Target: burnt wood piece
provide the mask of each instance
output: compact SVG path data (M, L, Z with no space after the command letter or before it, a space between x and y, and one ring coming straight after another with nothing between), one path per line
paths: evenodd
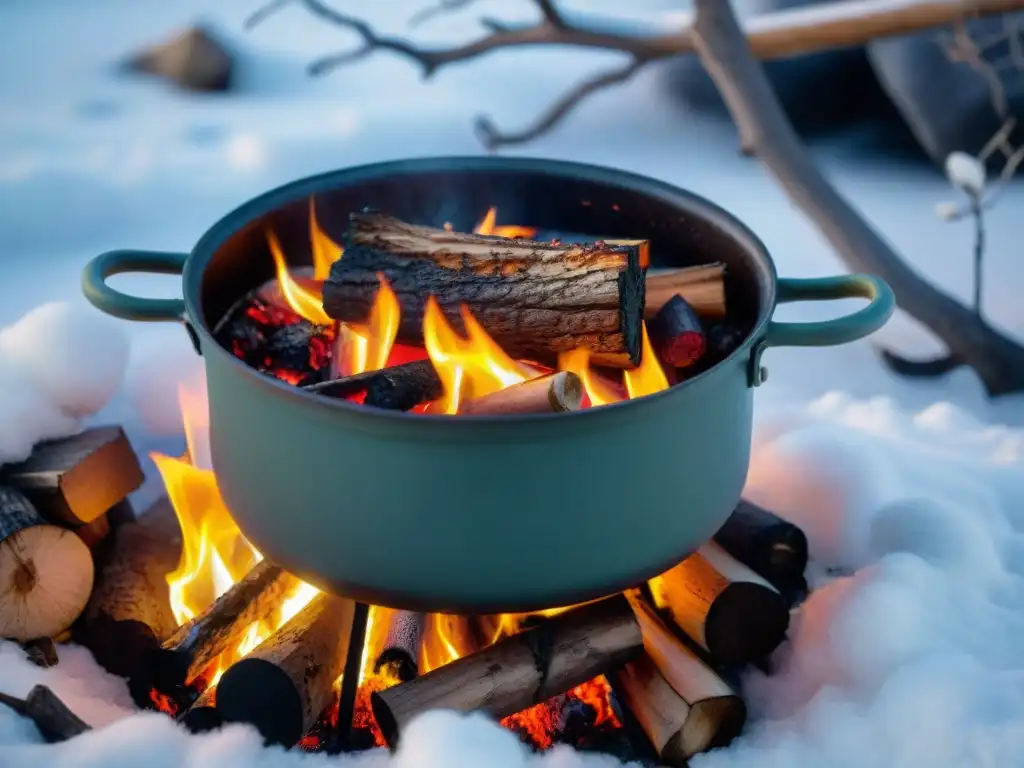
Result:
M101 557L93 592L83 615L73 629L74 640L90 649L98 662L111 673L132 679L131 689L137 704L149 707L149 689L151 685L151 657L162 641L178 627L171 607L166 576L178 566L182 549L181 529L169 499L162 498L134 522L125 523L112 534Z
M345 398L365 393L363 404L385 409L407 411L419 404L437 399L443 395L443 385L430 360L421 360L400 365L323 382L303 387L306 391L330 397Z
M201 733L215 730L225 723L216 708L216 686L210 686L197 698L190 708L177 717L177 721L193 733Z
M35 685L24 700L4 693L0 693L0 702L33 722L44 739L50 743L62 742L88 731L91 727L74 714L51 689L42 685Z
M371 703L373 713L387 743L394 747L408 722L422 711L440 708L466 712L480 710L497 719L506 717L552 697L639 656L643 648L643 639L639 626L625 597L618 595L561 614L474 653L451 662L415 679L372 694Z
M644 304L644 274L638 245L560 244L454 232L406 223L381 213L352 213L343 258L334 263L323 287L323 308L328 315L344 322L366 322L379 286L378 272L386 277L401 306L398 342L423 346L423 322L428 296L434 296L454 328L464 329L458 306L465 304L489 335L512 357L550 361L562 352L585 346L601 364L631 367L639 364L641 353L641 329Z
M0 638L26 641L41 637L53 637L67 630L84 609L93 586L93 558L86 545L72 532L44 521L24 494L12 488L0 486Z
M415 678L419 672L419 663L422 640L426 623L426 614L414 611L394 610L389 618L387 633L382 648L375 661L374 670L377 673L385 672L404 682Z
M216 701L217 713L226 722L242 722L251 724L261 733L267 743L291 747L311 728L332 699L334 683L344 669L356 606L353 601L321 592L290 621L245 657L227 669L217 687Z
M646 300L644 313L645 319L650 320L676 295L682 296L699 316L717 318L725 316L727 309L725 283L726 266L721 263L713 263L699 266L651 271L646 278Z
M59 663L59 659L56 647L52 639L47 637L33 639L22 643L22 646L26 653L27 658L35 665L44 668L54 667Z
M252 623L273 615L280 607L285 598L302 584L301 580L278 567L264 560L202 612L176 629L153 654L153 684L162 693L171 695L199 675L224 652L236 646Z
M714 542L708 542L678 565L653 580L652 589L658 604L666 610L676 625L718 662L729 664L752 663L770 654L784 639L789 623L789 605L776 588L751 569L734 558Z
M538 413L559 413L579 410L583 397L583 383L575 373L563 371L531 379L484 396L464 400L459 404L458 413L466 415L508 415Z
M652 347L661 361L676 368L686 368L699 360L706 351L706 338L699 317L682 296L676 295L671 298L648 323L648 332Z
M735 558L759 574L784 593L798 591L798 586L803 580L808 560L808 542L805 534L800 528L755 504L741 500L727 521L714 536L714 541Z
M356 747L355 715L362 667L363 650L367 640L367 632L369 625L370 605L357 601L353 607L347 633L342 671L341 687L338 693L338 702L336 723L328 739L328 749L334 752L351 751Z
M116 425L92 428L71 437L40 443L25 462L5 466L0 472L0 482L23 492L43 517L50 521L74 527L94 521L142 485L144 476L137 456L122 429Z

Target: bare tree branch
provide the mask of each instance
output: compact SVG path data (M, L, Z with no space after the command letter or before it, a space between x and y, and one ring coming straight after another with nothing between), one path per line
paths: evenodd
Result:
M460 10L470 5L475 0L441 0L437 5L425 7L412 16L409 21L409 26L414 27L419 26L437 16L442 14Z

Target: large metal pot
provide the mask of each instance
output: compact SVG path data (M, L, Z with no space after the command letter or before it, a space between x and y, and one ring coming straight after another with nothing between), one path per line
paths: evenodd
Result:
M213 462L222 494L242 532L268 557L313 584L375 604L460 613L520 611L571 604L633 586L675 564L712 535L737 503L748 471L753 391L765 378L760 355L770 345L837 345L866 336L882 326L895 308L891 289L873 276L847 276L808 280L780 280L763 245L745 226L714 204L664 183L613 169L539 159L462 157L408 160L363 166L307 178L266 193L224 217L203 236L191 254L125 250L106 253L91 261L83 275L83 292L96 307L128 320L184 322L206 362ZM369 205L412 221L469 229L489 205L497 205L503 220L546 229L614 237L650 238L653 267L723 260L733 276L729 304L752 329L746 342L726 360L686 383L650 397L570 414L511 417L444 417L380 411L338 400L316 397L252 370L215 342L210 329L242 294L273 276L263 229L275 230L294 264L309 263L308 198L315 196L319 223L340 240L350 212ZM781 323L770 320L776 302L866 297L871 303L848 317L817 323ZM108 276L125 272L183 273L184 300L130 297L106 285Z

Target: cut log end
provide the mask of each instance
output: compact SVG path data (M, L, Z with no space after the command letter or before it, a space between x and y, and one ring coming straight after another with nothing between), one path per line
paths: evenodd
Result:
M563 371L526 381L478 398L469 399L460 404L459 413L475 415L505 415L539 413L562 413L578 410L582 404L583 394L583 386L580 377L573 373Z
M724 589L708 610L704 631L705 644L713 657L727 663L741 663L770 654L784 640L789 624L789 606L781 594L772 588L760 584L748 582L733 582Z
M217 687L217 713L224 722L242 722L254 725L268 743L291 747L304 735L304 709L300 696L288 674L272 662L257 657L239 660L225 672Z

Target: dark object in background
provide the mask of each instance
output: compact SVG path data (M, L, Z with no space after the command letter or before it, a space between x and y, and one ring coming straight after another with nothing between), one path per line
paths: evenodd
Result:
M992 87L986 76L996 72L1005 94L1008 114L1024 120L1024 67L1011 61L1013 37L1017 36L1016 47L1021 45L1021 30L1012 30L1012 24L1024 24L1024 12L992 18L972 19L966 23L967 38L957 45L978 46L979 41L989 43L979 57L986 65L985 73L968 62L951 60L946 44L952 45L953 31L949 29L928 31L908 36L875 40L867 46L868 57L880 81L925 152L940 165L953 150L977 154L1004 122L993 106ZM1018 125L1017 135L1010 140L1015 146L1024 140L1024 133ZM997 60L1003 60L999 67L992 66Z
M23 700L0 692L0 702L33 722L47 743L61 742L90 730L90 726L75 715L57 696L52 690L45 686L37 685L32 688L27 697Z
M152 74L164 78L184 90L207 92L222 92L231 89L234 64L233 56L216 38L211 31L200 26L191 26L167 41L146 49L132 57L125 65L128 70Z

